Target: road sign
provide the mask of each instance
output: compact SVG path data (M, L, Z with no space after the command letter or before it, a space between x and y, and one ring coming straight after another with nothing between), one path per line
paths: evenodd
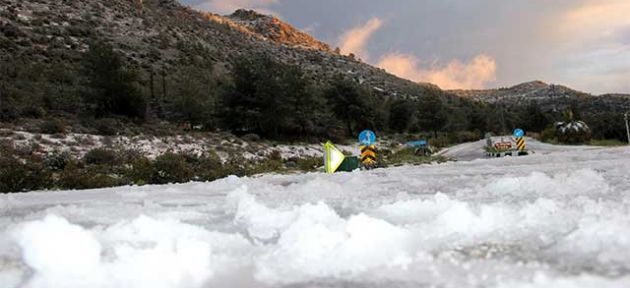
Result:
M526 144L525 139L524 137L520 137L516 139L516 145L518 150L521 151L525 151L526 149Z
M331 142L327 142L324 146L324 164L326 172L331 174L336 172L344 160L346 156L334 146Z
M371 145L367 146L360 146L361 154L361 162L363 166L369 169L374 167L376 163L376 146L374 145Z
M369 130L365 130L361 132L359 136L359 141L361 145L369 146L375 144L376 142L376 135L373 131Z
M407 143L407 146L415 148L422 147L426 147L428 144L427 140L419 140L417 141L411 141Z
M525 134L524 130L523 130L519 128L514 130L514 136L518 138L526 136L525 135Z

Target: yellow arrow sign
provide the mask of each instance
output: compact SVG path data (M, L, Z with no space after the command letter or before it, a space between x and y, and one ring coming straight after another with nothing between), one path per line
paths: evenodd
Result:
M324 160L325 168L326 172L331 174L336 172L337 170L345 159L345 155L340 151L339 151L330 141L324 144Z

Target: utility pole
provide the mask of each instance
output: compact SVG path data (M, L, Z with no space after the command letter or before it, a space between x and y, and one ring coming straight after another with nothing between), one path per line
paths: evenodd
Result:
M630 126L628 122L628 114L630 113L626 112L624 115L624 116L626 127L627 137L629 145L630 143Z

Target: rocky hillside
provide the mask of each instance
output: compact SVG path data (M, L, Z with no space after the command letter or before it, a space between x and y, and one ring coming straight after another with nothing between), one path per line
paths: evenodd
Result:
M301 47L307 49L316 49L325 52L333 52L328 44L321 42L310 35L298 30L275 17L260 14L254 11L240 9L229 16L229 19L241 27L246 27L252 33L258 35L263 39L269 39L275 42L291 46Z
M500 104L511 106L524 106L532 102L537 104L545 111L557 111L565 109L572 105L578 105L584 109L594 111L619 112L630 110L630 95L616 94L609 94L596 96L560 85L548 84L541 81L533 81L520 84L512 87L506 88L483 90L452 90L448 92L461 97L470 98L486 103Z
M74 61L87 49L90 41L103 40L110 43L136 65L145 69L153 68L162 69L177 65L181 59L200 58L213 60L222 71L228 70L238 57L260 53L267 54L282 62L299 65L315 79L324 81L339 73L351 76L358 82L369 86L377 92L386 96L413 97L423 93L424 89L435 87L427 85L421 85L395 77L382 70L363 63L347 56L338 55L327 45L275 18L250 11L240 10L227 17L196 11L173 0L95 0L73 1L41 0L0 0L0 60L20 58L30 62Z

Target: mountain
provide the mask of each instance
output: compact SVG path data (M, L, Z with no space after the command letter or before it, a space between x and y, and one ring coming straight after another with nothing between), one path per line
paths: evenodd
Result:
M351 57L338 54L326 44L297 29L275 17L263 15L254 11L240 10L229 16L223 16L198 11L184 6L173 0L87 0L83 1L31 0L0 0L0 61L19 58L29 62L77 61L82 53L86 51L91 41L102 40L112 45L137 67L157 70L177 66L181 59L200 58L215 61L219 71L228 70L237 58L257 54L266 54L278 61L299 66L313 78L325 81L340 73L352 77L355 81L371 87L376 93L387 96L415 97L422 94L425 89L436 89L435 86L418 84L394 76Z
M592 95L588 93L572 89L568 87L560 85L550 84L540 81L531 81L507 88L492 89L484 90L450 90L449 93L465 98L473 99L480 102L512 106L525 106L531 103L536 103L543 111L559 111L575 105L585 110L590 111L622 112L630 110L630 95L618 94Z
M287 137L321 136L353 136L355 130L370 127L391 132L443 131L449 133L464 131L503 131L526 120L529 114L524 113L511 123L497 120L505 118L500 106L508 106L506 111L519 114L523 105L533 106L547 114L546 122L560 118L561 111L569 107L578 107L596 119L605 111L613 119L630 108L630 97L625 95L594 96L566 87L536 81L502 89L442 91L436 85L417 83L402 79L350 56L341 55L328 45L274 17L247 10L240 10L226 16L198 11L172 0L95 0L73 1L41 0L0 0L0 121L13 123L29 119L61 118L80 131L116 134L128 127L129 121L152 125L159 131L163 122L191 128L223 129L235 133L255 132L265 136L281 133ZM262 65L256 67L260 81L240 81L243 93L234 90L234 76L239 64L250 60ZM287 66L303 72L308 83L303 88L298 80L293 90L285 89L288 82L267 70ZM282 103L301 103L283 107L283 113L275 113L279 105L271 103L276 100ZM239 95L256 99L243 109ZM109 58L125 64L107 68ZM55 123L39 130L60 131ZM236 127L226 126L225 119L234 120ZM339 83L339 74L353 83ZM336 101L337 110L330 112L331 103ZM281 123L281 128L263 129ZM547 124L539 121L536 130ZM269 63L289 64L275 67ZM284 76L301 73L282 72ZM280 81L274 87L268 81ZM271 115L278 117L278 121L270 120ZM270 58L270 62L255 61Z
M321 42L310 35L296 29L290 25L281 21L278 18L258 13L256 11L240 9L228 17L238 25L247 28L250 32L258 35L263 39L269 39L275 42L291 46L301 47L309 49L314 49L330 53L332 51L328 44Z

